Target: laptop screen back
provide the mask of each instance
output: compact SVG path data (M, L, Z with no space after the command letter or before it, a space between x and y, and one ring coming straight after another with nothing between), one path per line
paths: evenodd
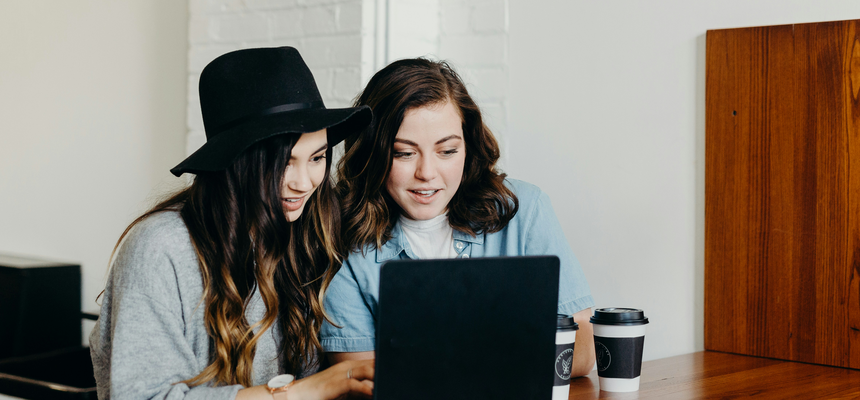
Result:
M375 400L413 399L549 399L552 393L555 350L554 343L558 293L559 259L553 256L466 259L400 260L386 263L381 270L376 347Z

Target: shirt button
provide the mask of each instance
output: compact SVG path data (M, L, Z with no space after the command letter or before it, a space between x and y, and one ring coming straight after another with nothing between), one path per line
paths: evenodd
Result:
M462 250L464 248L464 244L462 242L458 242L455 244L455 248L458 250Z
M467 254L462 254L458 257L463 258L469 258L469 255Z

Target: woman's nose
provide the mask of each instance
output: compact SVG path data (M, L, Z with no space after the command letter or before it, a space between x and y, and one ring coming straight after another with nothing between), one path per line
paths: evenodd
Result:
M430 181L434 179L437 175L437 169L433 157L421 157L418 162L415 173L415 178L424 181Z
M304 166L291 166L288 167L286 177L286 182L289 189L298 192L305 192L310 190L313 188L308 169Z

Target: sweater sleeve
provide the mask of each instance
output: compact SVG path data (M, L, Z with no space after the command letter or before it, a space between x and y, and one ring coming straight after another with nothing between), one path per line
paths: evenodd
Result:
M184 224L178 228L163 218L149 218L137 226L123 243L109 276L105 291L99 320L90 337L92 359L100 399L234 399L241 385L213 387L205 385L192 387L180 382L195 377L208 364L208 355L200 355L194 334L186 335L188 329L183 302L200 303L201 298L183 298L179 282L183 280L182 269L177 271L177 264L197 263L193 251L189 255L190 243Z

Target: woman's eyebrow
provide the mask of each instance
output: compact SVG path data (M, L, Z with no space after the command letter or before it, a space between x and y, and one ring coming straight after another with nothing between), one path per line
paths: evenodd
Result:
M461 139L462 141L462 137L458 135L454 134L449 136L448 136L439 140L434 144L438 145L441 144L449 140L456 139Z
M327 149L328 147L328 143L324 144L318 149L311 154L315 154Z
M310 154L316 154L328 148L328 144L327 143L323 145L320 148ZM291 153L290 158L291 160L295 160L296 158L296 156L292 154Z
M397 143L401 143L412 146L417 147L418 147L418 144L412 141L404 139L396 138L395 138L394 142Z
M458 139L462 140L462 136L455 134L443 138L435 142L435 146L441 144L449 140ZM395 138L395 143L400 143L416 147L419 147L417 143L406 139Z

